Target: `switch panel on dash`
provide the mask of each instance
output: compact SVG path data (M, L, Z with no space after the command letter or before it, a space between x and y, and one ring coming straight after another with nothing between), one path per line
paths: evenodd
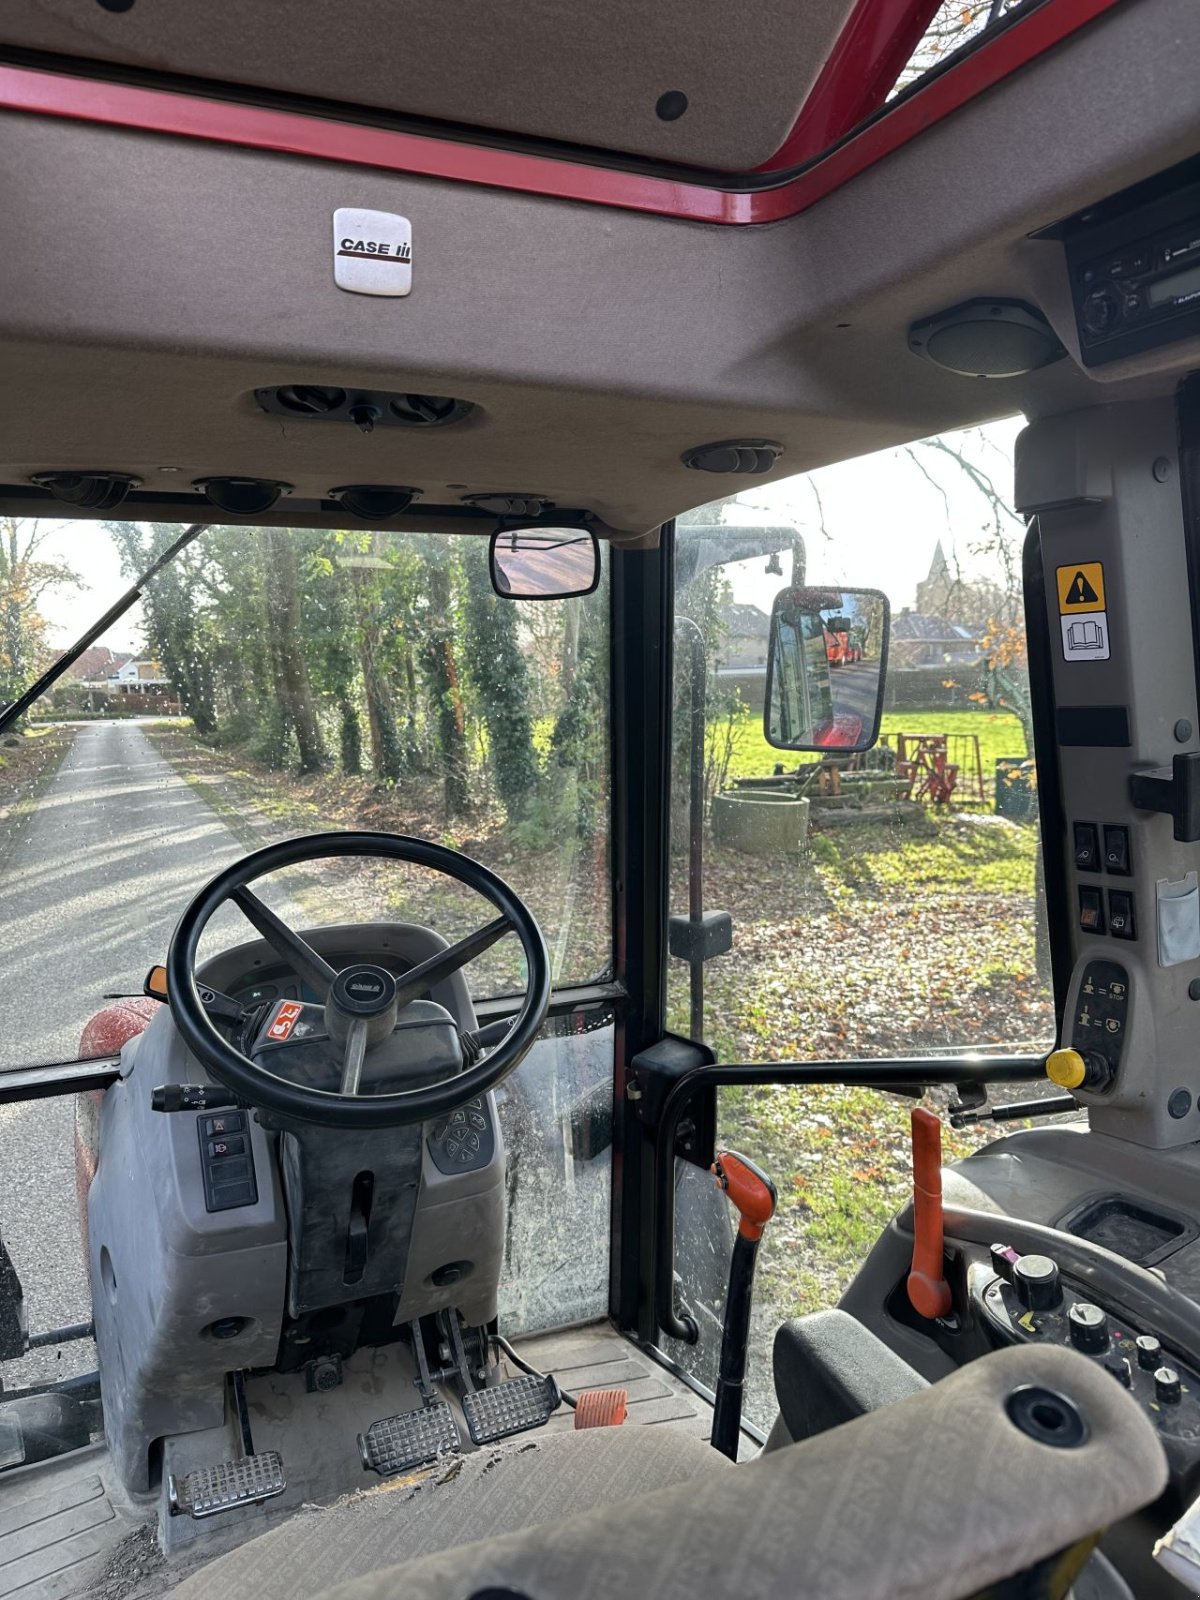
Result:
M434 1125L427 1144L437 1170L447 1175L465 1173L484 1168L491 1162L495 1153L495 1138L490 1112L484 1098L475 1098L451 1112L447 1117Z
M1090 1051L1098 1053L1108 1065L1110 1079L1115 1076L1120 1063L1126 1029L1129 995L1129 980L1125 969L1117 963L1108 961L1091 961L1084 969L1071 1022L1070 1046L1086 1058Z
M253 1158L245 1112L235 1111L200 1116L197 1120L205 1194L206 1210L211 1213L256 1204L258 1198Z

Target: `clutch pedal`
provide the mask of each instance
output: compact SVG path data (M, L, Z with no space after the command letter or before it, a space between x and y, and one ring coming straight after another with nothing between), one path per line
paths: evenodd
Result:
M281 1495L287 1486L282 1459L277 1451L254 1452L245 1389L244 1373L237 1371L227 1375L227 1393L236 1430L237 1453L233 1459L213 1466L197 1468L181 1476L168 1474L167 1487L168 1507L171 1516L186 1515L199 1519Z
M414 1410L378 1420L363 1434L358 1434L357 1441L364 1468L388 1477L430 1463L442 1455L458 1451L461 1441L451 1408L439 1399L422 1405Z
M260 1502L284 1493L286 1485L282 1459L274 1450L209 1467L196 1469L180 1478L170 1475L168 1482L168 1503L171 1516L187 1514L195 1518L207 1517L242 1505Z
M557 1385L552 1377L542 1379L527 1375L520 1376L484 1389L471 1389L462 1395L461 1403L472 1441L480 1445L545 1425L562 1402Z

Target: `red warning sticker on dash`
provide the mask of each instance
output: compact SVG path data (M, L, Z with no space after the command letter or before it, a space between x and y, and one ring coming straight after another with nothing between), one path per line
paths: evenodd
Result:
M269 1040L284 1041L289 1038L297 1022L303 1014L303 1004L287 1000L279 1005L267 1033Z

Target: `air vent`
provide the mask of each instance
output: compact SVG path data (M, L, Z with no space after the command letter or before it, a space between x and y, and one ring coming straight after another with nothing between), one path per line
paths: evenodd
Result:
M127 474L115 473L95 473L46 472L31 475L30 481L39 487L47 490L60 501L87 509L111 510L118 506L132 490L140 486L140 480Z
M544 496L533 494L483 494L464 495L463 502L468 505L502 516L538 517L553 506L553 502Z
M300 384L282 386L274 392L280 407L300 415L324 416L345 407L347 399L346 391L340 388Z
M375 427L431 428L448 426L461 421L476 409L471 402L445 396L352 389L316 384L291 384L254 390L257 405L268 414L333 422L344 422L368 432Z
M194 481L192 487L200 491L220 510L230 515L249 516L260 514L270 509L282 495L291 493L292 485L273 480L265 480L243 477L213 477Z
M696 447L686 452L681 459L687 468L716 474L759 475L770 471L783 453L783 447L775 442L763 440L732 440Z
M341 504L345 510L364 521L383 521L402 513L417 496L420 491L409 487L379 485L355 485L334 488L329 491L328 498Z

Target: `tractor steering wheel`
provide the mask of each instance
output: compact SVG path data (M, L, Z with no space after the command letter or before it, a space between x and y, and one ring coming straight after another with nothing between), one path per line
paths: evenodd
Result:
M524 1060L544 1021L550 998L549 960L542 934L526 905L494 872L459 852L420 839L387 833L329 831L261 848L212 878L189 903L174 932L167 957L168 1003L183 1041L212 1077L246 1102L304 1122L354 1129L398 1127L438 1118L495 1087ZM339 973L246 887L255 880L284 867L314 860L347 856L384 858L432 868L476 891L497 909L497 919L399 977L361 962ZM198 992L194 969L200 938L211 917L226 900L235 903L272 947L322 996L331 1035L343 1048L341 1090L336 1092L293 1083L259 1065L224 1038L206 1012ZM411 1090L374 1095L357 1094L366 1049L390 1032L404 1006L478 956L511 930L520 938L528 974L525 996L508 1034L492 1051L462 1072L444 1081ZM348 987L350 975L359 974L359 981Z

